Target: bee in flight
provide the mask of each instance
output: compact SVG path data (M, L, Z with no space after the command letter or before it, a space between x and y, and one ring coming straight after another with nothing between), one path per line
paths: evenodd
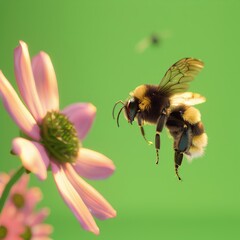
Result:
M171 33L168 29L168 31L157 32L153 33L150 35L145 37L138 42L135 48L135 49L138 53L142 53L146 50L151 47L154 47L161 46L161 45L167 38L171 37Z
M179 181L181 179L178 173L178 169L182 162L183 156L184 155L189 159L201 156L204 152L204 148L207 144L207 137L201 119L201 114L193 105L199 104L205 102L205 98L199 94L190 92L186 92L189 86L189 84L199 72L200 72L204 65L202 61L192 58L183 58L170 67L158 85L149 85L147 84L138 86L134 91L130 93L130 97L126 102L120 101L116 102L113 108L113 119L115 108L119 103L123 105L117 115L117 124L119 127L119 118L122 111L124 109L125 116L129 123L132 123L135 119L137 121L142 135L149 145L153 143L146 139L144 128L143 129L144 124L152 124L156 125L155 143L156 155L156 163L158 164L159 160L160 140L160 135L165 125L173 138L174 142L173 146L174 150L175 171Z

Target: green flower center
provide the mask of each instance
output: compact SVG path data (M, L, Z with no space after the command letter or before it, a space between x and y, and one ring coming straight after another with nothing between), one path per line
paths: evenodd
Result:
M1 227L0 225L0 239L4 239L7 235L8 231L6 227L2 225Z
M53 112L48 112L44 118L40 127L41 131L42 144L44 145L48 152L51 157L55 160L61 163L69 162L71 163L75 161L79 150L80 144L75 127L68 119L65 115L55 111L51 111Z
M20 209L24 207L25 203L25 200L22 194L16 193L12 195L12 200L13 204L17 207L16 208Z
M26 226L25 229L24 233L20 235L22 239L27 240L31 240L32 236L32 232L30 227Z

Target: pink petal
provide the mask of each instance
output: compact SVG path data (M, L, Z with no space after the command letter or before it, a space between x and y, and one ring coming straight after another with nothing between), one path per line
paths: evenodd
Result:
M108 177L113 174L115 170L115 166L113 162L108 158L102 154L89 149L81 148L78 155L77 161L73 165L74 168L77 173L82 176L91 179L103 179Z
M37 90L45 115L48 111L55 110L59 110L59 98L57 82L55 73L50 57L44 52L40 52L39 54L35 56L32 60L32 67L36 85Z
M54 240L50 237L42 236L38 237L39 236L35 237L31 237L33 238L30 240Z
M26 43L22 41L20 41L20 45L15 49L14 54L14 60L15 74L19 90L22 97L24 101L28 107L30 111L39 124L44 116L44 112L40 101L39 98L34 79L31 64L30 58L28 50L28 47Z
M20 214L18 214L16 208L12 205L8 204L8 202L7 202L0 215L0 226L2 225L6 227L8 231L7 237L3 239L6 240L20 240L23 238L17 237L24 231L23 220L23 216Z
M75 125L78 135L79 139L84 139L91 127L95 117L96 113L96 107L90 103L75 103L77 104L73 104L65 108L62 112L67 115L67 116L71 122Z
M39 239L44 240L50 239L48 240L52 239L48 237L53 231L53 227L51 225L47 224L39 224L35 226L30 230L32 230L33 238L30 239L35 240Z
M35 214L33 214L30 216L28 216L27 222L29 226L32 226L42 223L49 214L50 212L48 208L42 208L40 211Z
M35 187L31 188L30 188L25 195L26 201L26 206L24 208L24 212L27 216L28 215L32 212L33 212L33 211L36 206L42 199L42 193L39 188Z
M49 159L45 150L43 146L40 144L36 142L30 141L20 137L14 139L12 145L12 149L13 153L19 156L21 160L24 167L31 172L37 175L40 180L45 180L47 176L47 168L49 164Z
M19 192L23 194L25 194L25 192L26 192L29 180L29 174L24 174L16 184L15 183L11 190L12 194L14 192Z
M39 140L40 138L40 130L34 119L30 113L26 108L21 101L13 88L5 77L1 71L0 72L0 94L2 98L4 106L14 121L25 134L29 136L35 140Z
M44 235L45 236L35 236L37 237L34 236L30 239L32 240L54 240L50 237L48 237Z
M3 172L1 172L0 175L0 196L1 198L2 192L3 190L8 181L9 181L10 177L9 175Z
M75 171L70 163L66 164L66 174L68 178L74 187L82 198L84 202L92 213L97 217L100 219L103 219L112 218L116 216L116 212L103 196L90 185L83 180Z
M54 178L60 194L65 202L69 207L76 217L84 229L92 232L96 234L96 235L99 234L99 229L96 224L91 214L79 195L68 179L64 170L64 169L63 165L53 163L53 161L51 161L52 170Z

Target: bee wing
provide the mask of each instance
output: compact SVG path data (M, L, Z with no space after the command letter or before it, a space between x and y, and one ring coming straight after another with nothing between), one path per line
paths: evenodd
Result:
M197 59L191 58L183 58L171 66L166 73L162 79L159 85L159 93L161 93L165 95L170 96L174 94L184 92L188 89L189 85L189 82L193 81L194 77L200 72L204 65L203 62Z
M190 106L196 105L202 103L206 101L206 98L197 93L187 92L184 93L176 94L171 97L170 98L170 105L173 106L177 106L182 104Z

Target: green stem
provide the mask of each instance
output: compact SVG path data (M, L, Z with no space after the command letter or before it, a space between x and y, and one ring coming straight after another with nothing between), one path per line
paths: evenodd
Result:
M7 198L12 187L20 178L23 174L24 173L27 171L25 169L22 165L14 174L10 180L9 180L4 189L0 200L0 213L1 213L6 200L7 200Z

